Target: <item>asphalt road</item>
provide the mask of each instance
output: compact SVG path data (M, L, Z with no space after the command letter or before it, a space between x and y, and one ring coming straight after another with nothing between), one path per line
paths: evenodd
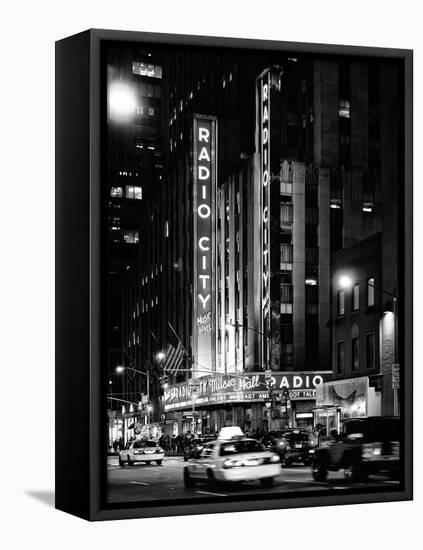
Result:
M198 483L195 488L187 490L183 485L183 472L184 462L182 457L165 457L162 466L139 464L123 468L119 466L117 457L108 457L108 502L113 503L124 503L138 501L147 501L164 499L238 495L252 494L287 493L328 489L342 490L354 488L365 488L385 486L394 489L397 483L383 478L372 478L364 483L351 483L344 480L343 471L329 473L327 482L323 483L315 482L312 478L310 467L305 467L300 465L287 468L281 468L281 473L276 479L273 488L263 489L258 481L235 484L219 485L217 489L210 489L207 484Z

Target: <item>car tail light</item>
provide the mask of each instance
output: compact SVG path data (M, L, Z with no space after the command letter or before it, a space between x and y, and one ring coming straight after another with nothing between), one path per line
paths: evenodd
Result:
M241 460L233 459L229 459L224 461L223 466L225 469L236 467L240 467L244 466L244 464Z
M362 451L362 457L365 461L366 460L376 459L382 455L382 443L378 442L374 442L376 443L369 443L363 444Z
M163 451L163 449L159 447L157 447L155 452L158 453L162 453Z
M275 455L272 455L270 458L270 462L272 463L276 463L280 462L280 460L279 456Z

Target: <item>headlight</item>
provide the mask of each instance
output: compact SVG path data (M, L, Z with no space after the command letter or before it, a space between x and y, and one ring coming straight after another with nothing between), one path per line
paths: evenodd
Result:
M159 447L160 448L157 448L155 452L158 453L162 453L163 451L163 449Z
M233 459L229 459L224 461L223 466L225 468L239 467L244 466L243 462L240 460Z
M279 456L275 455L274 455L270 458L270 462L272 463L276 463L280 462L280 460Z
M142 450L136 450L135 449L134 454L144 454L144 451Z

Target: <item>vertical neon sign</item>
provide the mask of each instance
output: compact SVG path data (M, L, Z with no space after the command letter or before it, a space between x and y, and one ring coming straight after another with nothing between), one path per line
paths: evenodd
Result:
M193 126L193 200L194 240L194 274L193 297L193 339L194 375L201 376L208 375L214 368L215 362L215 216L216 172L216 127L217 123L215 118L195 115ZM194 372L203 370L208 372Z
M268 338L270 334L270 185L271 181L270 168L270 70L259 81L261 90L260 97L260 124L261 146L261 176L260 180L261 188L262 218L261 236L262 242L262 310L263 320L262 331L265 336L263 339L263 363L269 362L269 345Z

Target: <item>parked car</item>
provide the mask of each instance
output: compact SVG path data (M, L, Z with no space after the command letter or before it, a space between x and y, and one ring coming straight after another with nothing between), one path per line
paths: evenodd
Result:
M344 469L345 478L354 481L359 481L372 474L386 474L395 479L399 478L400 466L400 422L398 417L367 417L369 418L350 419L344 422L341 434L333 431L330 439L325 438L315 450L312 466L312 473L315 481L325 481L329 472Z
M203 449L205 444L209 442L214 440L215 438L214 436L210 436L204 435L205 436L200 436L192 439L184 448L184 461L186 461L190 458L194 458L199 455L199 454Z
M309 432L299 429L285 429L287 430L272 431L268 432L261 440L265 447L274 451L279 455L283 466L289 466L295 462L301 462L305 465L310 464L310 450L313 446L313 442L311 441Z
M131 466L138 462L142 462L149 464L153 461L160 465L162 464L164 456L164 451L162 447L160 447L156 441L143 439L141 440L136 440L129 442L123 450L119 452L119 465L123 467L126 463Z
M200 454L195 458L189 459L184 469L184 488L193 488L198 481L206 482L212 487L221 482L236 482L256 480L260 480L262 487L271 487L276 476L280 474L280 460L278 455L270 450L265 449L262 444L255 440L243 437L239 437L232 440L217 440L206 444Z

